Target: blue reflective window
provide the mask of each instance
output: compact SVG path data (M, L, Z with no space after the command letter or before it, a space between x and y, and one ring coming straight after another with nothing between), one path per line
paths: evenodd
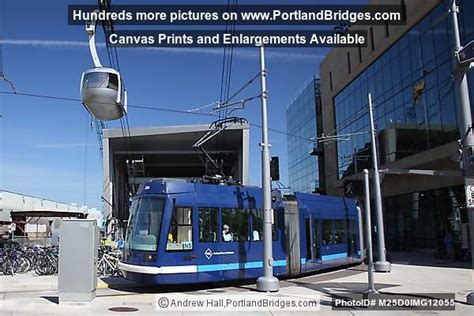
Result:
M402 37L388 50L344 89L340 93L344 98L335 97L336 127L348 126L343 129L344 133L355 133L368 130L368 114L356 119L353 114L367 110L367 94L371 92L374 103L377 127L380 132L388 127L400 130L395 133L380 133L379 137L396 137L391 143L395 142L397 146L384 149L382 141L382 161L392 161L455 140L458 136L455 105L451 79L451 69L452 31L448 19L436 24L432 23L446 11L450 1L446 0ZM340 141L337 145L340 176L346 176L356 172L352 155L370 154L367 147L370 143L370 134L350 137L348 141ZM461 0L461 20L463 36L474 38L474 19L465 13L466 7L474 9L474 1ZM468 81L472 92L474 85L474 73L471 73ZM470 95L474 106L474 92Z

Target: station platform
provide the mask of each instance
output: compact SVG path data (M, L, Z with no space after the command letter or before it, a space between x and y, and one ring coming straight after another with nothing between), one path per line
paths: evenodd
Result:
M340 270L321 273L293 279L282 280L278 294L268 294L287 297L314 296L320 298L320 310L317 314L354 315L377 314L390 315L419 315L423 314L450 315L474 315L474 306L465 304L467 292L474 291L472 270L466 266L455 264L451 266L447 260L424 258L417 255L400 253L393 256L392 273L375 273L375 284L378 291L385 294L409 294L414 297L428 293L455 293L455 311L367 311L363 309L354 309L346 311L332 309L332 294L361 293L367 289L367 273L364 264ZM99 279L96 299L91 303L69 304L58 304L57 276L37 276L30 274L11 276L0 276L0 315L87 315L122 314L126 310L135 315L158 315L164 312L155 309L156 295L168 293L184 293L213 296L239 294L256 295L255 284L236 284L177 287L144 287L121 278L111 278ZM244 311L226 312L226 314L271 315L314 315L315 311ZM211 310L201 311L170 312L166 311L165 315L208 315ZM415 265L409 262L415 260ZM113 312L114 309L122 312Z

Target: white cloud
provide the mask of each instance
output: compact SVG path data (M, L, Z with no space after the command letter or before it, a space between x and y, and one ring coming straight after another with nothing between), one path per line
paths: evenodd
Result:
M6 39L0 41L0 43L4 45L27 46L33 46L51 48L65 48L88 47L88 42L76 41L52 40L19 39L18 39ZM274 60L287 61L299 61L306 60L311 61L324 59L325 55L321 54L303 53L283 51L279 48L268 48L266 54L267 57ZM194 54L217 55L222 55L222 48L200 48L178 47L174 48L166 47L134 47L133 49L144 51L155 51L172 54ZM246 59L255 58L259 55L257 49L245 48L234 48L234 56ZM105 47L105 43L97 43L97 47Z

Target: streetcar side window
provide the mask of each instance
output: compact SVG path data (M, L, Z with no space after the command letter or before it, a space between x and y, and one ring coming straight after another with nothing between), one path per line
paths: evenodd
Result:
M227 242L235 241L240 242L249 240L249 211L245 209L224 208L222 211L222 241Z
M333 240L333 244L340 244L344 243L345 239L345 225L344 220L334 220L334 227Z
M218 226L219 208L201 207L199 210L199 242L218 242Z
M322 220L322 236L323 236L322 240L322 244L325 245L332 245L333 243L333 236L332 231L333 221L331 220Z
M252 216L252 222L253 226L252 231L252 241L262 241L263 239L263 211L260 209L253 209L251 210ZM276 210L273 210L273 217L272 234L272 238L274 241L278 240L278 214Z
M307 256L312 258L311 253L312 246L311 233L311 225L310 220L311 219L307 218L305 220L305 226L306 244L306 250Z
M357 242L357 229L358 229L356 221L351 219L350 221L349 219L349 227L347 231L348 231L348 240L349 248L351 252L351 254L354 254L356 250Z
M277 210L273 209L273 218L272 233L272 237L273 241L277 241L278 239L278 224L279 226L278 215Z
M193 250L192 235L192 207L174 207L173 214L171 220L170 229L168 235L168 239L166 247L166 250L174 251L185 250Z
M252 231L252 241L261 241L263 238L263 213L261 209L253 209L251 210L252 214L252 222L253 226Z

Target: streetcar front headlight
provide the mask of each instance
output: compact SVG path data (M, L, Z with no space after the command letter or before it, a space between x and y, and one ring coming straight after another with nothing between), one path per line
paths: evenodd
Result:
M156 261L156 254L150 254L148 253L144 255L144 261L147 262L152 262Z

